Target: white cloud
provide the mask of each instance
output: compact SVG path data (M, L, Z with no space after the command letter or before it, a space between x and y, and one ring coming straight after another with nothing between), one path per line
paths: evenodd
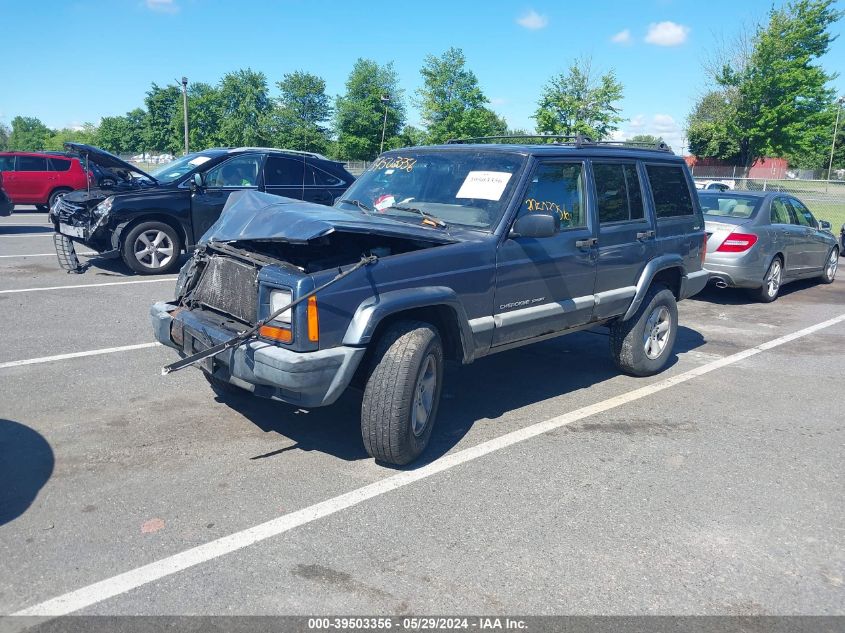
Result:
M531 9L521 17L516 20L517 23L525 28L532 30L536 30L544 28L548 25L548 20L547 16L539 14L535 10Z
M632 40L631 33L629 29L624 29L611 37L611 42L619 44L630 44Z
M686 40L690 31L689 27L669 21L650 24L648 30L645 40L648 43L660 46L677 46L683 44Z
M649 135L661 137L678 155L685 151L684 145L685 137L684 131L681 126L671 115L663 113L657 113L650 116L639 114L635 115L621 130L614 134L614 140L621 140L628 139L636 135Z
M176 13L179 9L174 0L145 0L145 6L152 11L164 13Z

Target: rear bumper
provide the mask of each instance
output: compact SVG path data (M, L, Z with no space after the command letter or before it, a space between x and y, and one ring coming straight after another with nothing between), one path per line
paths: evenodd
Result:
M766 271L770 262L755 252L739 258L735 256L724 256L708 253L704 267L710 274L711 279L724 281L728 286L742 288L758 288L762 286Z
M709 271L705 270L695 271L682 276L680 292L680 299L685 299L693 296L697 294L706 287L710 277Z
M332 404L343 392L351 381L365 352L364 348L344 346L313 352L296 352L262 340L253 340L219 354L212 359L197 364L205 371L220 379L252 392L258 396L282 401L304 407L317 407ZM177 308L173 304L157 303L151 307L150 314L153 328L158 341L177 350L183 357L192 352L196 340L203 349L231 339L232 333L205 321L191 311L183 310L176 317L183 330L183 342L181 346L171 339L171 330L174 319L169 313Z

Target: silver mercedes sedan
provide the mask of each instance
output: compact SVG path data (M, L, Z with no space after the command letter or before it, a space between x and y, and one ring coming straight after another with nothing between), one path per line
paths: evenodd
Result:
M818 277L825 283L833 283L838 263L839 247L828 222L817 220L805 205L792 195L780 192L723 192L702 191L698 193L704 217L708 241L704 267L710 272L711 281L721 288L730 287L746 288L761 302L770 302L776 299L782 284L799 279Z

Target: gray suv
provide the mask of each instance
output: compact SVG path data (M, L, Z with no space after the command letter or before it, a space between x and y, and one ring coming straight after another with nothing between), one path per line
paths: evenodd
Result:
M620 371L640 377L658 373L670 359L678 328L677 302L702 290L709 274L701 268L706 246L702 214L686 164L664 146L648 149L567 137L545 144L516 144L513 139L402 149L384 153L331 208L249 191L234 195L179 276L174 298L150 308L156 338L188 358L171 365L174 370L196 361L216 392L251 393L308 408L332 404L349 385L362 389L361 430L367 452L381 462L402 465L415 460L427 446L439 409L445 360L467 364L483 356L595 326L608 326L611 353Z

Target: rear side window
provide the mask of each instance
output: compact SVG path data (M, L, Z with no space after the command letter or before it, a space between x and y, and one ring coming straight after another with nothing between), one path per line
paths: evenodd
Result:
M541 212L554 214L559 218L562 229L587 226L584 208L584 190L581 163L541 164L535 172L520 211L520 215L533 212Z
M51 171L63 172L69 170L71 165L71 161L66 159L56 158L49 158L50 163Z
M27 171L31 172L36 171L48 171L47 162L47 157L25 156L18 156L17 163L17 171Z
M304 165L303 161L275 156L269 156L265 165L265 186L302 186L304 177ZM306 180L304 184L311 184Z
M646 165L648 178L651 188L656 216L660 218L693 215L694 210L693 202L683 168L678 166L662 165Z
M313 184L317 186L326 186L333 187L342 185L343 181L335 176L317 167L309 167L309 171L313 172L312 176L313 178Z
M643 219L644 213L640 184L635 163L593 163L593 167L600 223L609 223Z
M14 171L15 156L0 156L0 171Z

